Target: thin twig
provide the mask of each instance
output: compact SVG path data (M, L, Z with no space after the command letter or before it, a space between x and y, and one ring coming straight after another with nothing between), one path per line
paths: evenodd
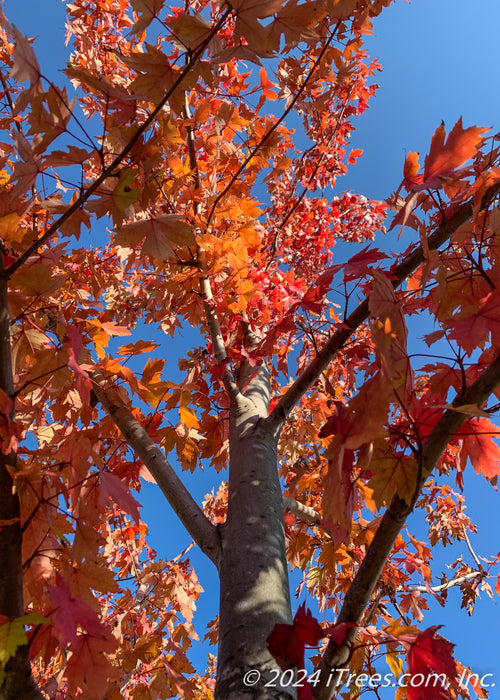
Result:
M449 588L459 585L467 581L476 578L484 577L484 569L480 570L474 571L456 578L450 580L440 585L428 587L424 585L409 586L406 590L413 592L429 592L438 593Z

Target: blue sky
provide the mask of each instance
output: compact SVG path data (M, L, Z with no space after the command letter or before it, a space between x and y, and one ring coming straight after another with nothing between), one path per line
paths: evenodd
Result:
M461 115L465 125L492 126L492 134L500 130L500 94L498 87L500 4L497 0L480 0L476 4L463 0L415 0L410 4L399 0L374 22L375 35L367 40L367 48L372 58L378 57L384 69L377 78L380 88L353 135L352 147L364 149L364 155L339 184L339 189L349 189L372 198L384 198L396 189L401 181L404 158L408 150L427 152L432 134L443 119L449 130ZM460 595L458 590L451 590L446 610L433 604L422 625L444 624L443 635L455 643L457 658L481 673L497 673L499 682L497 630L500 623L500 600L491 601L484 595L471 619L464 610L459 610ZM4 0L4 12L27 36L38 36L35 46L43 71L57 83L64 82L59 71L66 66L67 52L62 39L64 31L64 4L58 0ZM487 482L467 468L466 477L469 514L480 530L471 540L478 554L496 554L500 549L500 540L494 518L499 497ZM173 557L190 541L175 520L158 489L146 484L138 499L144 506L142 516L149 526L151 543L162 557ZM202 556L195 553L191 557L204 588L208 590L216 586L215 570ZM200 600L197 629L203 637L205 623L214 616L216 593L212 590ZM176 381L176 356L189 346L193 336L186 330L169 351L168 366L172 372L171 379ZM211 474L199 473L186 479L198 498L211 489ZM392 232L383 243L385 249L399 248L396 239L398 232ZM466 561L473 563L464 545L462 551ZM413 519L417 527L422 514L418 513ZM415 325L411 331L418 337L420 329ZM206 654L200 649L198 659ZM430 329L422 327L422 335Z

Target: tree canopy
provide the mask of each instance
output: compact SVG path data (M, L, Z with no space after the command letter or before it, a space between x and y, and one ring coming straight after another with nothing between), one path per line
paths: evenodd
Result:
M477 125L437 125L427 153L408 152L398 188L382 202L341 190L341 178L363 153L350 145L350 135L375 93L379 63L369 60L362 41L390 0L194 0L176 4L157 0L75 0L66 3L69 59L59 86L45 76L32 42L0 12L0 565L0 698L105 700L183 698L346 698L367 691L382 697L385 668L396 682L396 700L441 700L487 694L479 679L461 682L469 673L436 626L420 626L429 596L444 604L449 587L458 586L471 613L480 590L500 595L499 556L479 559L468 540L475 527L465 511L465 470L496 485L500 459L494 415L500 406L499 136ZM174 512L165 512L165 532L170 518L178 517L219 578L221 602L205 638L220 647L205 669L192 666L189 648L200 633L193 613L202 590L187 551L166 562L147 543L147 509L139 510L141 479L157 483ZM175 382L164 366L182 328L196 329L196 342L178 363L183 379ZM431 570L432 547L460 542L471 552L470 564L451 547L449 576ZM198 504L182 481L182 471L213 473L213 490ZM301 570L306 601L292 618L287 568ZM424 319L426 356L413 352L407 324ZM410 245L393 256L378 241L404 230ZM420 539L405 526L414 511L427 523L428 537ZM410 682L434 674L446 679L430 688ZM356 252L335 256L339 242L363 244ZM157 343L152 328L172 344ZM306 661L305 646L318 648Z

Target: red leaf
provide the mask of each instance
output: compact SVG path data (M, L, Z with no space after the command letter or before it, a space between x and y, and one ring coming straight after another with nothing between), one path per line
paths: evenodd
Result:
M352 280L369 274L371 271L370 265L388 257L389 256L375 248L370 248L370 246L366 246L363 250L351 257L343 267L346 280Z
M91 381L88 374L78 363L78 356L83 347L83 338L78 328L73 323L67 326L66 347L68 354L68 366L72 369L76 376L76 385L79 393L84 404L90 404L91 388Z
M53 602L58 608L52 618L57 635L63 647L69 643L77 643L77 627L81 627L89 634L95 637L103 639L107 638L106 630L99 620L97 613L85 602L77 597L73 597L68 582L57 572L56 577L56 584L50 588L50 596Z
M409 671L412 677L422 673L424 679L434 673L439 675L443 674L450 681L457 677L457 666L452 654L454 645L444 638L434 635L441 626L433 626L418 634L408 653L408 659ZM408 690L408 700L451 700L452 696L440 682L434 683L422 683L413 687L410 682Z
M100 487L101 500L105 506L109 505L109 499L121 509L131 515L136 524L139 522L139 503L132 495L128 487L116 476L107 472L101 472L101 489Z
M418 159L419 153L410 151L406 158L403 171L404 177L402 184L409 191L418 190L423 182L423 174L418 174L420 167Z
M305 609L305 602L298 609L292 625L282 624L276 624L267 640L268 649L283 670L291 668L303 668L305 645L314 646L325 636L325 631L321 627L310 611Z
M337 448L336 452L338 453L334 459L329 461L329 470L323 481L324 491L322 502L323 519L322 524L330 530L334 546L338 547L341 543L349 543L352 526L352 518L354 499L354 488L351 478L354 456L354 452L343 447L336 441Z
M476 473L481 473L487 479L494 482L500 473L500 450L492 436L498 434L498 428L490 421L486 418L471 418L464 424L458 434L462 439L462 445L460 455L460 469L462 472L466 465L467 459L469 459Z
M12 68L11 77L21 82L28 81L33 85L37 83L40 79L40 68L34 51L30 41L24 36L23 36L15 26L10 26L10 30L15 38L15 45L13 69Z
M363 153L363 149L353 149L349 155L348 159L348 163L351 164L355 164L357 160L357 159L361 157Z
M72 646L72 653L69 658L66 669L66 675L68 679L68 697L76 697L76 690L85 690L79 697L94 698L104 697L109 690L120 677L119 672L111 663L106 654L110 654L115 651L117 644L114 638L99 639L86 635L79 635L77 643Z
M429 154L425 157L424 173L418 175L419 165L417 152L409 152L404 165L404 178L401 184L409 191L417 192L425 189L441 187L443 181L452 177L457 169L467 161L474 157L482 140L482 134L490 129L473 126L463 130L461 117L446 139L446 132L443 123L437 128L432 138Z
M322 273L317 279L314 285L305 294L300 305L304 309L317 313L321 313L322 305L327 294L335 274L343 266L337 265L329 268Z

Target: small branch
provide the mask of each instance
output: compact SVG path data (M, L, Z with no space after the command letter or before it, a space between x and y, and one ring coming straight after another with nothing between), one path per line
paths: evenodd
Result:
M166 458L131 412L123 403L116 390L105 386L104 374L98 370L91 373L91 377L93 384L93 391L105 410L120 430L128 444L136 453L157 482L169 503L190 535L202 550L218 568L221 552L217 529L208 519L195 501Z
M293 513L298 517L314 525L319 525L321 520L319 513L312 508L307 506L288 496L283 496L283 509L291 511Z
M475 563L478 568L479 569L484 572L484 568L481 563L479 559L475 553L471 545L470 541L466 532L465 527L463 529L463 535L470 553L473 558Z
M372 593L379 579L397 536L414 507L396 495L384 515L354 579L345 597L342 608L337 619L337 623L352 623L358 625ZM468 404L474 404L481 407L491 394L500 384L500 353L496 358L470 386L452 403L453 407L445 411L428 438L423 444L421 464L422 470L420 481L417 488L418 493L435 467L444 449L467 418L459 411L453 409ZM350 651L356 632L356 627L349 629L342 644L338 645L330 639L320 664L320 680L314 691L314 696L319 700L328 700L339 676L335 671L343 668L349 659Z
M423 585L410 586L406 589L414 592L428 592L429 590L434 593L438 593L449 588L459 585L471 579L484 577L484 569L471 572L462 576L452 579L438 586L427 587Z
M218 317L215 307L215 303L208 275L205 252L197 245L197 266L201 274L199 279L200 291L203 302L205 315L214 353L216 364L227 362L227 355ZM190 166L193 176L195 187L198 191L201 186L195 146L193 127L189 124L186 128L187 134L187 142ZM238 388L228 364L226 363L222 380L227 393L230 399L236 399L239 393ZM187 94L185 96L184 115L187 120L191 117ZM199 213L199 202L194 198L193 205L193 212L195 216Z
M341 328L334 333L317 356L312 361L304 371L283 395L271 414L270 419L280 426L285 422L291 410L308 390L354 333L369 317L368 299L365 299L345 320ZM446 221L439 226L428 238L428 249L433 250L439 248L444 242L448 240L455 230L469 219L473 214L473 201L469 200L458 208L456 212ZM399 288L403 281L423 263L425 259L421 244L397 266L392 270L393 284L394 288ZM500 191L500 184L496 184L487 191L481 203L481 209L485 208Z

